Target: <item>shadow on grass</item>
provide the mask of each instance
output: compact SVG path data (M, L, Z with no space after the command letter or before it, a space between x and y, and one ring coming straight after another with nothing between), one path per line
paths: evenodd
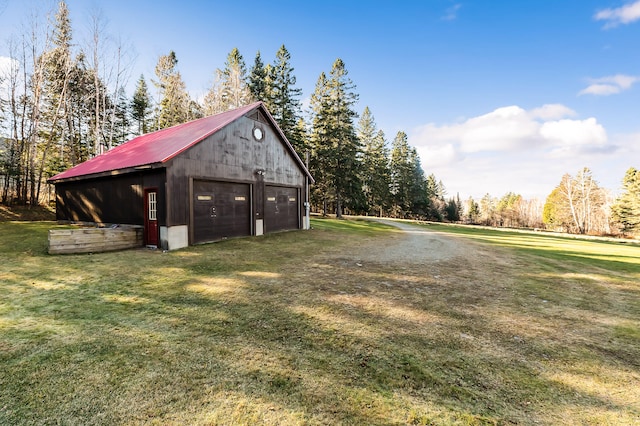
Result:
M357 265L333 260L359 241L346 241L334 230L319 230L304 242L291 233L255 240L238 240L171 253L139 251L58 257L35 254L27 256L0 251L8 268L2 272L0 359L0 423L264 423L431 424L529 423L560 421L563 411L619 414L621 419L630 418L638 408L565 383L549 372L571 365L601 364L611 371L638 371L636 366L621 361L619 349L609 354L590 348L598 341L584 330L604 327L588 320L591 308L562 317L555 311L541 315L538 308L522 308L532 287L520 287L508 298L487 281L461 280L453 265L443 264L439 279L422 269L398 271L390 264ZM564 326L584 316L572 348L565 348ZM537 324L555 332L550 336L524 334L528 326ZM613 307L597 313L615 320ZM562 289L556 289L558 300L563 300Z

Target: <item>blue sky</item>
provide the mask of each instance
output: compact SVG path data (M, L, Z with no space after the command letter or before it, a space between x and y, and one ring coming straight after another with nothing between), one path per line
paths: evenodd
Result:
M98 9L107 20L107 32L129 45L135 58L129 93L141 72L150 80L158 57L174 49L179 61L178 66L193 97L202 96L212 82L214 69L222 67L229 51L237 46L249 67L259 49L265 62L272 62L279 45L286 44L305 102L310 97L320 72L328 72L335 58L343 59L359 94L358 113L367 105L390 142L399 130L405 131L420 153L426 174L433 173L444 182L450 195L481 197L486 193L499 197L510 191L544 199L559 182L564 173L574 174L583 167L590 167L601 185L618 192L626 169L640 166L640 0L524 0L322 1L230 1L68 0L76 43L84 44L91 14ZM0 57L10 56L4 40L19 32L32 10L55 10L55 1L0 0Z

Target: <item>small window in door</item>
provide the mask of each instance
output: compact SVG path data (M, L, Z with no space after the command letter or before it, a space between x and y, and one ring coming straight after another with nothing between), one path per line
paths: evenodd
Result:
M157 220L157 193L155 192L149 192L148 195L148 219L151 220Z

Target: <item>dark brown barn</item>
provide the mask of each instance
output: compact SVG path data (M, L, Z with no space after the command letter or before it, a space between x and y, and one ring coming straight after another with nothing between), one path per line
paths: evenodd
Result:
M241 236L260 235L264 233L308 227L307 196L311 175L263 104L259 102L244 107L140 136L49 179L56 187L56 213L58 221L143 225L145 244L171 250L194 244Z

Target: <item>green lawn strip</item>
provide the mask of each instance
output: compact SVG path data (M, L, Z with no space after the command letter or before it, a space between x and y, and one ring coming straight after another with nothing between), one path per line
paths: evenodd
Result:
M336 261L354 247L380 247L397 235L386 226L370 222L313 219L313 230L226 241L167 253L143 249L104 254L53 256L45 255L46 231L52 224L0 223L0 231L16 250L0 242L0 424L84 424L88 423L223 424L464 424L616 422L631 424L637 409L638 368L634 364L638 311L629 299L617 300L627 287L634 288L625 271L617 274L614 285L603 268L594 280L579 276L531 253L514 254L515 263L507 266L441 262L436 271L417 266L399 271L384 265L357 265ZM590 288L596 284L602 289L592 294ZM532 259L542 266L528 267Z
M624 240L617 242L608 240L586 239L579 239L579 237L550 235L542 233L531 233L517 232L451 225L436 224L430 223L426 227L431 230L465 236L472 239L503 247L507 247L525 253L531 253L549 260L570 261L588 267L601 267L612 272L627 272L640 274L640 245L629 243Z
M632 330L640 330L640 247L622 242L599 241L451 226L430 224L425 226L432 230L465 237L472 240L510 260L508 267L512 283L506 288L513 296L500 305L518 309L509 316L509 324L518 315L531 318L520 322L529 324L529 335L535 340L526 346L532 355L541 357L550 367L560 364L560 371L571 365L572 374L559 373L562 379L579 387L592 396L601 395L616 395L612 400L625 400L627 413L640 413L639 392L635 390L640 381L640 336ZM596 413L592 419L602 422L603 415ZM602 402L607 408L612 402ZM498 273L505 274L507 270L503 269ZM504 310L498 315L504 318Z

